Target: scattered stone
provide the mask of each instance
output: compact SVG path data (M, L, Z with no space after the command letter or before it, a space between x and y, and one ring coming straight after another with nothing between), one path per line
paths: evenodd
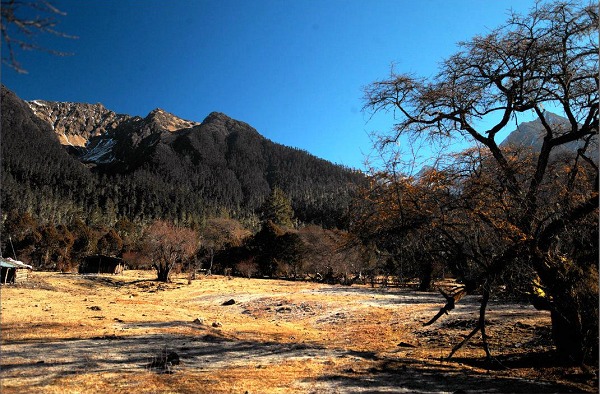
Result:
M212 323L212 327L222 327L222 323L221 323L217 321L216 321Z
M233 299L230 299L230 300L223 302L222 305L225 306L233 305L237 302Z
M197 317L199 318L197 318L192 322L195 324L200 325L204 325L204 319Z
M93 306L86 308L94 311L99 311L102 309L98 306Z

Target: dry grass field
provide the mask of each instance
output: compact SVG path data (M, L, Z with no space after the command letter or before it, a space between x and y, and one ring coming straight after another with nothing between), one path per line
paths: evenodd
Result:
M35 272L27 284L1 287L1 393L368 393L495 392L597 392L597 383L574 368L563 368L549 356L551 349L548 314L524 305L503 305L491 302L488 327L493 352L503 366L484 363L477 336L450 361L442 360L470 330L477 314L477 297L468 295L452 313L431 326L422 327L439 309L444 302L438 293L419 293L405 289L372 289L366 286L349 287L287 281L234 278L212 276L189 282L182 277L169 284L154 282L154 272L127 271L120 275L87 275ZM233 305L222 305L232 299Z

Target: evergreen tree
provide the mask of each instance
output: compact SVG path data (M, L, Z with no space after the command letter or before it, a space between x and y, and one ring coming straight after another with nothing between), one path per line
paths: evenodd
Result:
M291 202L285 193L278 187L274 187L262 206L261 211L261 217L264 222L270 221L280 226L289 227L293 227L294 223L293 221L294 213Z

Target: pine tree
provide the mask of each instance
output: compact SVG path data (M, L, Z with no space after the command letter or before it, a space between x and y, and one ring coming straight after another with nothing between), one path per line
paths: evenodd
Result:
M274 187L262 206L261 209L261 218L263 222L271 221L278 225L286 227L293 227L294 223L293 221L294 213L291 202L285 193L279 187Z

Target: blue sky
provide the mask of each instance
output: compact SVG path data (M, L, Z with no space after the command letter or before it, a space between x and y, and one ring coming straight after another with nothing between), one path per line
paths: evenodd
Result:
M523 13L533 6L534 0L253 0L159 0L56 0L52 3L68 14L60 19L58 30L79 38L40 37L39 42L56 50L72 52L73 56L61 57L33 51L17 53L28 74L21 75L2 65L2 83L23 98L96 103L100 102L115 112L143 116L158 107L189 120L202 121L211 111L219 111L250 124L266 137L276 142L303 149L319 157L355 168L363 168L364 156L371 151L370 132L388 129L392 123L391 115L372 118L361 112L363 87L388 75L392 63L397 71L408 71L424 76L433 76L439 62L456 51L456 43L487 32L505 22L509 8Z

